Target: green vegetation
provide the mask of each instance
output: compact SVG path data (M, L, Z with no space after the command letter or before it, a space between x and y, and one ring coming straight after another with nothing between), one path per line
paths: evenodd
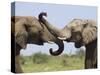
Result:
M24 72L39 72L54 71L60 71L75 70L84 69L84 55L86 54L82 54L86 52L82 51L79 50L75 53L77 54L72 55L62 54L64 55L57 56L53 56L41 53L41 52L33 54L32 56L21 56L21 62L20 60L22 68Z
M33 57L33 63L38 64L47 63L49 58L48 55L44 54L43 55L40 51L39 53L35 53L32 57Z

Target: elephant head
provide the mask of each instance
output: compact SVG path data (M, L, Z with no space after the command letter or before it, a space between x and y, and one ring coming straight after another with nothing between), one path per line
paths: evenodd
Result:
M80 48L78 47L84 46L88 44L97 39L97 29L96 22L92 20L84 20L78 19L73 19L67 26L65 29L70 31L68 32L66 32L66 34L70 32L70 36L71 35L68 39L67 37L69 36L65 37L67 39L63 39L69 42L74 42L75 43L75 47Z
M74 19L67 25L62 29L58 29L56 26L55 28L53 24L52 26L44 17L40 17L42 23L44 23L44 24L53 35L57 37L61 40L64 40L70 42L74 42L75 43L75 47L79 48L80 47L84 45L87 45L88 44L97 38L97 29L96 22L92 20L86 20L78 19Z
M54 52L53 52L51 47L50 52L50 54L54 55L58 55L61 54L64 48L64 46L63 41L60 40L49 32L45 25L35 17L27 16L16 16L11 18L12 22L11 21L12 27L12 35L13 33L15 37L15 41L20 47L21 48L25 49L27 44L32 44L43 45L43 43L48 42L48 43L52 42L56 43L59 47L59 49ZM44 16L46 16L46 14L41 14Z

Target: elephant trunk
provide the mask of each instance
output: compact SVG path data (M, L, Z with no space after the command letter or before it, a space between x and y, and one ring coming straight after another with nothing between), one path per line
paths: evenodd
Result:
M47 16L47 13L45 12L41 12L43 13L40 13L38 17L40 22L42 22L47 28L50 32L52 34L56 37L61 40L65 40L71 37L71 32L69 27L67 27L67 26L62 29L60 29L56 27L55 27L48 22L43 16Z
M43 13L40 13L38 17L40 22L42 22L46 27L49 31L50 33L54 35L54 37L56 37L55 41L53 38L53 40L59 47L59 49L55 51L54 52L52 48L51 47L49 51L51 55L56 56L62 53L64 49L64 46L63 41L62 41L57 38L60 34L60 30L51 25L50 23L43 18L43 16L47 16L47 13L45 12L41 12Z
M55 43L59 46L59 49L55 51L51 50L53 49L51 47L49 51L51 55L55 56L59 55L63 52L64 48L64 46L63 41L62 41L58 39L57 40Z
M50 32L51 33L55 36L57 36L55 37L61 36L61 30L57 28L52 25L46 20L45 21L45 17L44 19L43 16L47 16L47 13L45 12L41 12L38 17L40 22L42 22L47 28Z

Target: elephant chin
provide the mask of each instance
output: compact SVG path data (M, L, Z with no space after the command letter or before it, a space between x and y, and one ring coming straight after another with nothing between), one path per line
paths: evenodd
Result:
M40 45L44 45L44 43L40 42L36 44Z
M83 44L78 42L74 44L76 45L75 46L76 48L80 48L82 45Z
M40 39L39 38L39 42L36 44L40 45L44 45L44 41Z

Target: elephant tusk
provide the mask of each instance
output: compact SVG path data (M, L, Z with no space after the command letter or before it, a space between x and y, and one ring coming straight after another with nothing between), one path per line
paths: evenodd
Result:
M66 40L66 38L56 37L61 40Z
M50 44L54 44L54 42L50 41L47 42Z

